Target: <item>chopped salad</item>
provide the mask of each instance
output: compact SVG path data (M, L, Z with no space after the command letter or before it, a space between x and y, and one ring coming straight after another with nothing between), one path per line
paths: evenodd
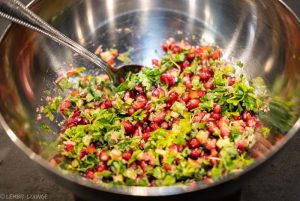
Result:
M166 54L160 59L152 59L153 67L145 67L137 74L128 73L119 86L113 88L107 76L85 74L83 67L75 69L57 81L57 86L67 94L66 98L59 96L50 98L48 103L43 109L43 113L52 121L58 114L62 116L60 139L57 147L58 153L50 160L51 164L65 170L78 173L84 177L97 183L111 183L117 185L140 186L166 186L191 183L199 181L211 183L226 175L240 171L255 160L248 152L256 141L256 135L268 135L270 131L257 117L257 113L267 111L268 107L266 94L257 93L255 87L250 84L243 73L237 73L237 69L242 68L242 62L235 63L226 61L221 59L222 53L221 49L210 46L199 46L191 45L185 41L177 42L170 37L162 46ZM107 57L108 53L100 53Z

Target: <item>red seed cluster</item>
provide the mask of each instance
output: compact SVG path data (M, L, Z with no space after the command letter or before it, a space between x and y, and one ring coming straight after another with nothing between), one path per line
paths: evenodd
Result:
M213 90L218 89L218 85L214 80L216 72L211 62L216 66L222 55L221 50L208 46L194 46L184 41L179 43L170 37L162 46L163 50L172 58L182 54L185 59L174 62L164 70L165 61L153 59L152 63L154 68L161 70L156 82L149 88L142 82L137 82L120 93L111 95L103 94L100 101L94 101L88 104L86 92L81 94L80 90L73 90L70 95L72 97L80 95L83 101L84 110L80 110L74 103L67 99L62 102L59 109L62 114L69 117L64 121L64 130L79 126L93 124L94 119L88 117L84 114L89 114L90 110L94 111L99 109L117 113L120 106L117 100L121 100L125 106L123 107L116 124L124 129L111 134L108 145L99 140L83 143L79 149L74 142L66 142L63 149L69 153L78 152L78 160L85 161L89 156L97 162L95 167L89 168L84 172L85 178L92 179L97 178L97 173L110 172L116 171L116 167L112 166L112 161L122 161L125 169L136 170L138 180L146 177L151 187L159 184L152 174L148 171L157 167L157 162L168 173L172 175L183 160L191 160L199 164L206 160L207 174L203 176L202 181L212 182L211 169L220 163L220 154L223 144L230 140L241 154L247 150L247 143L245 139L235 142L231 141L233 126L242 133L250 129L256 129L262 125L253 112L244 108L240 114L225 115L226 106L215 98L210 105L203 107L205 99ZM194 129L196 134L187 133L184 143L170 143L163 149L156 150L157 158L147 152L150 143L155 143L152 138L155 131L162 129L171 133L176 125L180 125L183 119L190 121L190 130ZM114 142L133 138L141 139L135 146L131 146L118 150L114 146ZM238 80L234 75L225 75L224 78L226 87L233 87ZM163 159L165 152L175 153L174 157L171 162ZM197 65L196 70L189 70L192 65ZM81 83L88 84L87 79L82 78ZM142 118L136 119L137 114L143 114ZM102 91L102 86L97 86L96 90ZM119 135L125 135L124 139L118 139ZM137 155L135 150L142 151ZM177 111L174 107L181 107ZM199 127L193 128L194 124Z

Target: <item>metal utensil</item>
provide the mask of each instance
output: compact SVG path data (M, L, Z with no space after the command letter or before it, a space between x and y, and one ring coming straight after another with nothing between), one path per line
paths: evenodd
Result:
M120 82L120 78L124 78L128 71L134 72L138 72L142 66L133 64L129 65L124 65L114 69L111 67L104 61L99 57L89 51L54 28L31 11L25 7L22 3L17 0L0 0L0 16L9 20L45 35L51 39L63 45L72 49L72 50L102 69L109 77L112 81L114 85L118 85Z
M300 28L298 20L281 1L239 0L140 0L36 0L28 7L56 28L88 49L96 49L99 44L106 48L114 47L122 52L131 49L132 61L147 66L151 64L151 58L157 58L162 42L171 36L178 40L186 38L197 45L201 42L220 46L224 51L223 57L229 59L233 57L243 62L245 70L249 79L260 76L265 80L267 86L271 93L289 102L294 101L300 102L300 58ZM244 170L228 176L210 185L202 185L198 183L193 186L143 187L94 184L72 174L65 174L50 166L46 154L42 151L48 148L55 141L57 136L46 134L39 128L36 122L36 106L42 105L40 100L44 95L44 89L53 89L57 73L70 70L62 65L64 61L77 62L69 48L63 48L45 37L20 26L12 25L3 37L0 44L0 122L7 133L16 145L22 149L31 159L41 165L43 170L55 180L79 196L91 200L142 200L202 200L215 199L238 189L251 178L266 164L290 141L300 127L300 120L293 122L283 137L280 144L264 143L257 148L262 149L263 157ZM296 116L300 116L298 105L290 109ZM59 129L54 122L49 127L54 130ZM54 96L60 94L50 94Z

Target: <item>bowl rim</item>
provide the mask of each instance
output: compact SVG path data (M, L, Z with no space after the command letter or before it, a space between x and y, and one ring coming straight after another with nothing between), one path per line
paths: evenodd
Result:
M49 165L49 162L34 152L23 143L17 136L13 130L9 127L4 118L0 112L0 123L6 133L14 144L20 149L32 160L41 166L46 170L57 176L67 180L71 182L77 183L78 185L93 189L93 190L104 191L108 193L127 195L136 196L169 196L181 194L191 192L197 191L201 191L219 186L225 183L235 179L244 175L250 172L259 166L265 163L266 161L274 156L286 145L297 132L300 128L300 116L296 121L292 128L288 131L281 143L273 146L272 148L265 156L258 159L252 164L240 172L236 174L232 175L228 175L219 180L208 185L201 184L199 181L197 185L164 186L154 187L128 186L121 186L101 184L96 184L82 178L81 176L72 174L63 174L63 172ZM299 26L300 22L299 18L291 8L282 0L278 0L279 4L281 4L295 19ZM0 38L0 43L2 43L4 38L9 32L12 27L14 27L12 23L9 23L4 30ZM31 0L25 7L31 8L42 0Z

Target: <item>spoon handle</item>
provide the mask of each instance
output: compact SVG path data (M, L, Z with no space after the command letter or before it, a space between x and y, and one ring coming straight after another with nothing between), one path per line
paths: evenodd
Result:
M16 23L38 32L43 34L47 36L51 39L70 48L77 53L95 64L103 70L110 78L115 83L115 77L113 73L108 64L101 59L100 58L69 38L51 26L31 11L25 6L17 0L0 0L0 16L9 20Z

